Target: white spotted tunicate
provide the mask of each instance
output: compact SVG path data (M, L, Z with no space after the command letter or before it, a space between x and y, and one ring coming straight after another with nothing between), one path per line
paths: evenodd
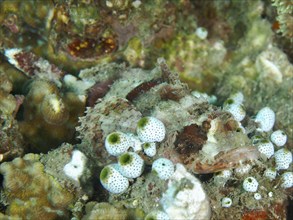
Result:
M279 147L284 146L287 141L287 136L284 131L280 130L276 130L278 131L274 131L271 135L270 137L272 142L277 146Z
M142 144L143 144L138 137L138 136L135 135L131 133L129 133L127 134L130 139L130 140L132 143L131 147L135 153L136 152L143 150L142 149Z
M232 199L228 197L224 197L223 199L222 197L221 203L222 207L228 208L231 207L232 203Z
M247 177L243 182L243 189L248 192L256 192L258 188L258 184L259 185L257 180L253 177Z
M152 165L152 170L155 171L159 178L165 180L169 179L173 174L175 169L174 166L173 162L165 158L158 158L160 159L155 160Z
M286 172L282 174L281 177L281 183L282 181L281 187L285 188L289 188L293 186L293 172Z
M208 34L208 33L207 29L202 27L198 27L195 32L195 33L199 38L203 40L207 38Z
M129 182L127 178L121 175L119 171L117 169L117 164L110 164L112 165L108 165L103 168L100 174L100 181L104 188L108 190L110 192L116 194L122 193L126 191L129 186Z
M232 99L236 105L237 103L238 105L243 104L244 100L244 96L242 92L237 92L232 94L231 94L229 98L230 99Z
M121 132L111 132L106 138L105 143L105 147L108 153L114 156L118 156L125 152L131 147L134 145L132 138L128 135Z
M275 152L274 157L275 157L276 169L279 170L284 169L288 169L290 165L292 162L292 152L285 148L283 148Z
M157 211L153 211L148 214L147 215L144 219L145 220L170 220L170 219L167 213L164 212L159 210L155 210Z
M155 156L156 152L156 145L153 141L152 143L144 143L143 146L144 153L148 156L151 157Z
M143 117L138 121L137 128L137 133L140 140L144 142L161 142L165 137L166 132L164 124L158 119L154 117Z
M259 143L257 146L258 151L262 154L267 158L271 158L269 157L273 156L274 152L274 147L272 143L272 142L265 140L264 140L260 142Z
M265 170L264 175L265 177L271 180L274 180L276 177L277 173L276 169L272 168L269 168Z
M254 196L255 200L259 200L263 198L262 197L260 193L254 193Z
M137 153L131 152L127 152L119 156L118 161L119 171L124 177L131 178L135 178L139 177L142 173L144 168L144 161Z
M273 127L275 122L275 114L273 110L268 107L263 107L257 114L255 120L255 122L259 124L259 126L258 130L261 131L266 132L270 131Z
M229 178L232 176L232 171L230 170L224 170L222 171L216 176L228 179Z
M246 113L242 105L234 103L233 104L227 105L224 107L224 111L225 110L231 113L233 116L235 120L240 122L241 121L245 118L246 114Z

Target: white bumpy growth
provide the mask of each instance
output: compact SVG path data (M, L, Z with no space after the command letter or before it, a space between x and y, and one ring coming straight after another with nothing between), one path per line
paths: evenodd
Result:
M176 164L176 170L172 176L169 180L168 184L168 188L161 198L160 202L162 206L164 211L173 219L181 219L198 220L209 219L211 212L210 207L209 200L199 180L193 175L186 171L185 167L181 164Z
M66 176L67 176L76 181L78 181L78 180L83 173L84 171L87 158L86 157L82 152L78 150L74 150L72 153L72 157L70 162L64 166L63 170Z

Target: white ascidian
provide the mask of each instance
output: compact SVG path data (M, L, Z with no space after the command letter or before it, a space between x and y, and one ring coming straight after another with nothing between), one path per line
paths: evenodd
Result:
M230 170L222 170L224 171L220 171L216 176L215 174L214 181L217 185L222 185L223 187L228 180L229 180L232 175L232 171Z
M276 130L278 131L274 131L271 135L270 137L272 142L277 146L279 147L284 146L287 141L287 136L284 131L280 130Z
M241 176L249 173L249 172L252 168L253 167L249 164L242 164L240 165L236 168L234 170L235 174L239 176Z
M273 156L274 152L274 147L272 143L273 142L271 142L267 140L263 140L259 142L257 146L258 151L262 154L267 158L269 159L269 158Z
M117 164L110 164L112 165L108 165L103 168L100 174L100 181L104 188L110 192L116 194L122 193L126 191L129 186L129 182L128 179L120 174L117 169Z
M274 180L276 178L277 174L277 170L274 168L267 168L264 173L264 176L269 179L272 180Z
M142 144L143 144L138 137L138 136L135 135L131 133L129 133L127 134L130 139L131 143L132 142L131 147L135 153L136 152L143 150L142 149Z
M231 207L232 203L232 199L228 197L224 197L223 199L222 197L221 203L222 207L228 208Z
M275 122L275 114L273 110L268 107L263 107L257 114L255 120L255 122L259 124L259 128L257 130L261 131L266 132L270 131L273 127Z
M254 177L247 177L243 182L243 189L248 192L256 192L258 188L259 183L258 182Z
M281 183L282 181L281 187L285 188L289 188L293 186L293 172L286 172L282 174L281 177Z
M140 140L144 142L161 142L165 137L166 132L164 124L161 121L154 117L143 117L138 121L137 128L137 133Z
M152 171L153 171L157 174L160 179L165 180L169 179L173 174L174 172L174 166L173 162L165 158L160 158L156 160L155 160L152 165Z
M232 175L232 171L230 170L223 170L222 172L221 170L217 176L222 178L229 179Z
M71 161L64 166L63 170L66 176L67 176L76 181L80 178L84 171L87 158L86 157L82 152L78 150L74 150L72 153L72 156Z
M169 215L168 217L167 213L164 212L159 210L155 210L157 211L152 211L148 214L147 215L144 219L145 220L170 220Z
M118 156L125 152L133 145L133 141L131 137L121 132L113 132L108 135L107 136L105 140L105 147L108 153L114 156Z
M156 144L153 142L149 143L145 143L143 144L143 148L144 152L147 156L152 157L156 155Z
M288 149L284 148L281 149L275 152L274 157L275 157L276 169L279 170L284 169L288 169L290 165L292 162L292 154Z
M262 198L261 194L259 193L254 193L254 196L255 200L261 200Z
M240 104L232 103L234 104L226 105L224 109L225 110L231 113L235 120L240 122L241 121L245 118L246 114L246 113L242 105Z
M118 161L119 171L124 177L131 178L135 178L139 177L142 173L144 169L144 161L137 153L131 152L127 152L119 156Z
M232 94L231 94L229 98L230 99L232 99L236 105L237 103L238 105L243 104L244 100L244 96L242 92L237 92Z

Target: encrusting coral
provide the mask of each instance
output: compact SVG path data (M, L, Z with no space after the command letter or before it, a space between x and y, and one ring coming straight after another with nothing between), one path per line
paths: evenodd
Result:
M23 100L24 97L10 94L13 87L12 83L6 75L0 69L0 162L22 155L25 148L25 143L21 134L19 130L19 125L15 117Z
M64 141L68 141L73 138L75 127L78 121L77 117L83 113L85 106L86 98L84 92L89 87L88 82L83 82L68 75L64 81L61 80L65 73L57 67L46 60L37 56L34 53L14 48L5 50L5 55L10 63L16 68L20 70L27 78L22 89L25 96L23 106L22 119L19 123L21 132L28 143L29 141L29 146L33 152L45 152L59 145Z
M39 162L39 156L35 154L28 154L21 158L17 158L10 162L1 163L0 171L4 177L3 188L3 192L7 198L8 206L6 212L8 215L16 218L29 219L60 219L68 217L68 207L74 200L74 196L60 185L53 177L44 172L44 165Z

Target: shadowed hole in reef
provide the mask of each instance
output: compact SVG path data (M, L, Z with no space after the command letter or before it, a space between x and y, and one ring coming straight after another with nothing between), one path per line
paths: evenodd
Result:
M0 212L3 213L4 213L7 207L7 205L5 205L2 201L0 204ZM0 184L3 185L3 181L4 179L3 175L0 175Z
M210 174L203 174L197 175L197 177L201 182L205 183L210 181L214 175L213 173L208 173Z
M289 203L287 207L287 216L288 214L287 219L293 219L293 200L291 199L289 199Z

